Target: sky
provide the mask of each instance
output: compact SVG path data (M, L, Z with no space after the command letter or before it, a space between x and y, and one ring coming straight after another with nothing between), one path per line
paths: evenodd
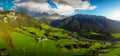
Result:
M15 5L11 2L14 0L0 0L0 8L6 10L11 9L12 5L13 6Z
M7 11L7 10L11 10L22 11L22 12L24 11L29 14L30 13L34 12L34 13L38 14L38 12L41 13L45 13L43 12L50 14L50 15L54 14L65 15L65 16L79 14L84 14L97 15L104 16L113 20L117 20L120 21L120 0L0 0L0 10Z

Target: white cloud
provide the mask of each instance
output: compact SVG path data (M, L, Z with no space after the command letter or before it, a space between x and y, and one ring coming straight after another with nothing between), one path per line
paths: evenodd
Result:
M39 13L37 12L44 13L45 12L51 14L55 14L56 13L62 15L66 15L74 12L74 8L70 6L61 4L56 5L59 7L55 9L51 8L49 4L47 3L43 3L29 2L23 2L21 3L16 3L15 5L19 7L25 8L30 12L34 12Z
M97 8L97 6L91 6L87 9L92 10L93 10Z
M30 2L24 2L20 3L16 3L15 5L19 7L25 8L30 11L35 12L41 12L41 13L50 11L52 9L48 6L50 5L46 3L42 3Z
M88 1L84 1L84 2L81 0L51 0L57 5L57 9L54 8L54 9L50 7L50 6L46 1L46 0L20 0L23 1L21 2L18 1L21 1L19 0L14 0L17 1L15 2L14 1L15 5L18 9L21 8L22 10L26 10L29 14L29 12L34 12L39 13L37 12L42 13L44 13L45 12L49 14L53 14L66 15L74 13L75 9L82 10L93 10L97 8L96 6L91 6L91 5ZM15 3L17 2L20 3Z
M63 4L71 6L75 9L84 10L93 10L97 8L96 6L91 6L91 3L90 5L89 1L76 0L52 0L55 2L61 4Z
M22 0L14 0L14 2L20 2Z
M114 20L119 20L120 22L120 9L114 11L113 12L108 14L108 15L105 16L108 18Z
M60 4L55 4L58 6L57 9L52 9L56 11L55 12L61 15L66 15L74 13L74 8L68 5Z
M0 11L3 11L3 9L4 8L0 7Z

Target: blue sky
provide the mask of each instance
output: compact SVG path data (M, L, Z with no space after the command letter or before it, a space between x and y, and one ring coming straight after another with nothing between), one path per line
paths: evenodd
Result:
M56 4L50 0L47 0L47 3L53 8L57 8Z
M120 10L120 0L89 0L91 6L96 6L97 8L93 10L74 10L76 11L72 14L85 14L96 15L100 15L105 16L109 14L111 14L116 10ZM1 6L4 10L5 11L11 9L14 5L13 0L0 0L0 8ZM49 7L53 8L57 9L57 5L53 2L51 1L53 0L48 0L46 2L51 6ZM81 1L85 1L87 0L83 0ZM72 1L73 1L74 0L72 0ZM118 14L118 13L117 12L117 14Z
M12 6L14 6L13 1L14 0L0 0L0 7L1 7L5 10L11 9Z
M91 5L96 5L98 7L94 10L76 10L75 14L76 13L81 13L79 14L83 13L81 14L86 14L99 15L105 15L110 13L111 12L120 8L120 0L90 0Z
M112 11L117 9L120 8L120 0L90 0L90 4L93 5L97 6L98 7L94 10L75 10L75 14L86 14L99 15L103 15L107 14ZM9 10L13 5L14 7L13 1L14 0L0 0L0 7L3 7L4 10ZM52 8L57 8L57 6L50 0L46 1L51 5ZM85 1L87 0L82 0Z

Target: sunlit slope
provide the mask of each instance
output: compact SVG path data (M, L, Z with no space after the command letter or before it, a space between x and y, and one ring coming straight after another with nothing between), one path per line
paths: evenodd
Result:
M107 42L94 40L86 39L80 36L83 35L85 37L89 35L95 35L100 36L102 35L98 33L93 31L85 31L87 30L81 31L80 35L78 32L72 32L72 33L68 31L63 29L57 28L52 27L43 23L38 20L31 17L23 13L11 11L6 11L8 12L0 12L0 49L4 48L7 49L9 55L12 56L44 56L95 56L100 54L102 50L112 48L112 43L105 41ZM87 33L89 34L86 34Z

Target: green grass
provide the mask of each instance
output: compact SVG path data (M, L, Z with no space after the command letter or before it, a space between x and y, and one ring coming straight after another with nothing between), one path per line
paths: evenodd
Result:
M112 46L112 43L108 42L107 42L101 47L105 48L108 48Z
M79 37L79 34L76 32L75 32L73 34L75 37Z
M15 28L16 31L27 35L30 36L31 36L33 35L29 33L29 32L17 27L18 28Z
M83 37L89 38L91 34L92 35L96 35L100 36L102 35L98 33L93 31L89 31L85 29L82 29L79 34L81 36L85 36Z
M11 34L11 37L13 41L14 45L16 49L29 48L30 48L31 45L36 43L35 38L22 34L23 33L13 32L15 33Z
M58 39L58 44L62 45L61 46L74 44L75 42L72 41L68 39L60 39L59 41Z
M42 56L47 55L57 56L56 55L62 56L60 55L64 56L68 55L71 56L78 53L79 52L73 52L76 50L72 51L71 49L71 51L65 48L62 48L62 49L57 46L58 44L65 45L70 45L76 43L68 39L61 39L57 41L53 40L49 40L41 41L38 43L36 43L36 41L34 37L32 37L32 33L31 35L28 31L30 31L40 34L45 32L38 33L41 31L41 30L37 28L31 27L27 27L27 31L23 30L24 29L16 28L16 30L17 32L12 33L11 36L12 39L15 47L15 50L12 52L16 51L18 52L15 52L15 54L12 53L11 55L18 55L19 53L23 53L22 55L30 55L28 56L32 55L30 56L34 55L39 56L40 55L44 55ZM53 32L55 31L51 32L53 35L53 36L57 35L55 36L62 37L67 37L67 33L63 34L62 35L63 31ZM28 50L28 53L25 53L23 51L23 47L27 52ZM59 30L58 28L56 31ZM32 53L34 54L29 54ZM45 54L46 53L48 54Z
M59 55L59 56L63 55L62 56L67 55L71 55L71 56L75 54L72 54L74 52L69 52L69 50L64 48L63 48L61 52L61 49L56 45L60 44L64 45L73 44L74 42L70 40L66 39L62 39L57 41L53 40L47 40L41 41L38 43L36 43L36 41L34 37L32 37L32 33L31 35L28 31L30 31L40 34L45 32L38 33L41 31L41 30L37 28L29 27L27 27L27 31L24 30L19 28L16 28L16 30L17 32L12 33L11 36L12 40L14 44L15 50L14 49L11 53L10 51L11 55L19 55L17 54L22 55L26 55L24 56L29 55L30 56L37 55L35 56L44 55L42 56L46 55L50 55L54 56ZM62 36L62 32L58 32L53 34L57 34L57 36L62 37L66 35L63 34ZM24 49L23 51L24 48L27 52L28 53L24 53ZM64 51L67 50L66 52ZM67 54L68 53L69 53L71 54ZM53 33L52 31L51 33ZM20 54L21 53L23 54ZM34 54L31 54L32 53ZM45 54L46 53L48 54ZM57 54L54 54L55 53Z
M75 50L74 51L66 49L66 48L61 49L57 47L58 44L67 45L69 45L75 43L70 40L66 39L62 39L57 41L53 40L48 40L42 41L38 43L36 43L35 39L32 37L26 35L18 32L14 32L11 36L15 47L15 51L14 49L11 53L10 51L11 55L15 56L13 55L23 55L27 56L25 55L29 56L33 56L33 55L37 56L42 55L42 56L46 56L50 55L55 56L59 55L59 56L63 55L61 56L69 56L67 55L72 56L80 53L78 52L74 52ZM23 52L23 49L24 47L27 52Z
M63 38L67 37L68 34L64 33L64 34L61 32L55 32L52 34L61 38Z
M89 42L80 42L81 45L90 44Z
M34 45L34 50L35 50L39 52L41 51L38 51L41 50L42 51L49 52L53 52L56 51L54 52L58 51L59 48L57 46L58 44L62 46L67 45L71 45L76 43L68 39L61 39L57 41L51 40L42 41L38 44ZM109 43L105 43L107 44L103 45L100 43L95 43L94 45L93 43L89 49L83 49L82 47L82 50L77 49L73 51L70 51L72 53L76 52L75 55L76 54L78 53L75 51L79 50L77 51L82 52L79 54L84 54L85 56L85 53L89 52L87 51L95 50L101 47L104 47L112 45ZM50 31L49 34L49 35L53 36L62 37L67 37L68 33L67 33L63 30L57 28L56 27L54 31ZM26 28L30 30L29 31L31 30L32 31L36 33L37 33L37 30L39 32L43 30L42 28L41 30L37 28L28 27L30 28ZM64 48L62 48L62 52L69 52L69 51L68 49ZM89 32L89 34L96 35L101 35L95 32ZM89 42L87 42L82 42L82 44L85 44ZM44 33L46 32L42 32L38 34ZM45 29L44 31L46 31ZM38 49L39 49L39 50L36 50ZM74 54L70 54L72 55ZM47 28L47 30L48 30L48 29ZM49 30L50 30L50 29L49 28ZM58 32L58 30L59 30L59 31ZM64 33L64 34L63 35L63 33ZM50 46L50 47L49 48L49 46ZM57 50L57 48L58 48L58 49ZM53 51L51 51L51 50L52 50Z
M65 31L65 32L67 31L59 28L52 28L49 30L54 31Z
M95 50L103 46L101 43L94 43L90 48L91 50Z
M120 33L116 33L111 35L114 37L115 38L120 38Z
M38 55L46 56L50 56L48 55L55 56L67 56L80 55L78 56L82 55L86 55L89 51L93 50L97 50L96 49L101 47L103 45L99 43L97 43L93 44L90 48L81 48L79 49L80 48L76 49L72 48L74 49L70 49L64 48L66 47L61 48L57 46L58 44L63 46L66 45L71 45L76 43L68 39L61 39L56 41L54 40L47 40L41 41L38 43L37 44L35 38L30 36L26 34L23 34L26 32L24 30L18 29L16 30L20 30L18 32L16 32L12 33L11 36L14 46L14 49L13 50L9 50L10 55L14 56L18 55L16 56L20 55L18 56L40 56ZM6 43L3 41L5 40L0 39L1 42L0 43L3 43L3 47L2 47L3 49L4 45L6 46ZM89 42L87 42L82 42L82 44L85 44ZM25 53L23 49L27 50L26 51ZM23 33L19 32L20 31L22 31Z
M120 56L120 48L116 48L116 49L111 50L107 53L102 55L103 56Z
M37 55L37 56L43 53L43 52L51 52L52 53L52 52L56 52L57 47L56 46L57 45L57 42L53 40L45 40L45 41L41 41L42 42L36 43L35 38L33 37L28 36L21 33L15 32L11 35L11 38L12 38L14 45L15 49L14 51L12 51L12 55L16 55L20 53L23 53L24 55L29 55L29 56L32 56L34 54L34 55ZM27 53L24 53L23 48L28 52L28 54ZM30 55L30 53L33 53L32 55ZM48 55L44 53L44 55ZM17 52L14 52L16 50ZM13 54L13 52L16 54ZM50 53L49 53L50 54ZM22 54L21 55L22 55Z
M46 30L50 29L51 27L45 24L41 24L42 28Z
M91 35L101 35L101 34L94 32L90 32Z
M15 28L16 31L9 36L13 39L12 40L14 45L14 48L9 49L11 47L2 39L0 39L0 44L3 46L1 47L0 48L3 48L4 47L10 50L7 50L11 52L9 52L10 54L10 55L14 56L18 55L23 56L40 56L38 55L47 56L49 55L54 56L66 56L81 55L85 55L89 53L89 51L94 50L96 50L100 48L100 47L104 47L112 45L110 43L106 43L105 45L100 44L102 43L97 42L93 44L89 47L88 48L84 48L80 47L76 49L76 48L73 47L73 44L76 44L76 42L72 41L69 39L67 37L69 33L66 31L58 28L54 28L42 29L31 27L25 27L25 29L23 28ZM48 37L52 37L51 38L55 36L59 38L59 40L48 39L48 40L41 41L37 43L35 37L36 34L39 37L46 37L45 34L46 33L48 33ZM85 45L89 44L87 45L91 44L90 43L86 41L87 42L80 42L80 44ZM97 33L91 32L91 34L98 35ZM77 33L72 34L77 36ZM72 47L70 49L67 47L66 46ZM34 34L33 34L29 32L34 32ZM47 30L52 30L48 32L47 31ZM24 52L25 51L27 52Z
M9 45L7 43L7 41L6 43L4 39L0 37L0 49L5 48L9 49Z
M27 27L27 29L28 31L36 33L37 36L41 37L45 37L45 36L44 33L45 35L45 30L41 30L38 28L31 27Z
M57 47L57 41L51 40L44 40L46 41L41 41L38 45L40 46L40 50L46 51L49 52L47 51L51 52L56 51Z

